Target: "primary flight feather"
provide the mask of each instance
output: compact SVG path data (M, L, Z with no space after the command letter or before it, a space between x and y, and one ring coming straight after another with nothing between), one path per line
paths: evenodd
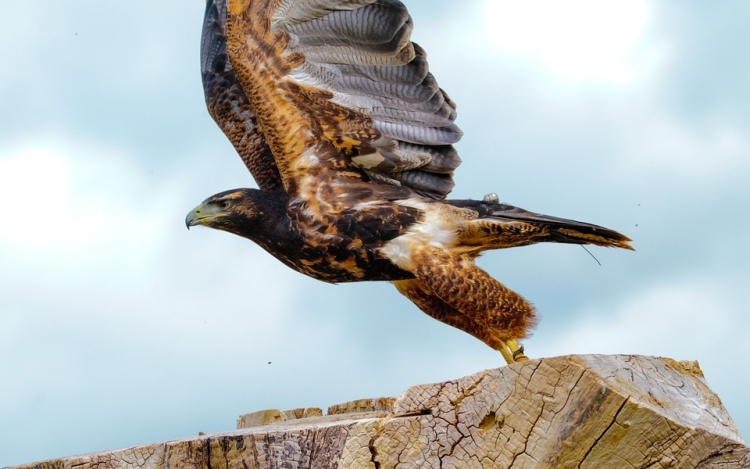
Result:
M452 174L461 161L453 146L463 135L455 124L455 105L429 72L425 51L409 40L413 21L399 0L208 0L201 44L202 76L208 110L236 149L260 188L229 190L210 197L186 216L187 226L204 225L251 239L292 269L325 282L387 280L431 317L467 332L503 354L508 363L525 358L518 342L536 324L533 306L476 266L473 260L484 251L543 242L590 244L631 249L628 237L599 226L532 213L488 198L482 201L444 199L453 187Z

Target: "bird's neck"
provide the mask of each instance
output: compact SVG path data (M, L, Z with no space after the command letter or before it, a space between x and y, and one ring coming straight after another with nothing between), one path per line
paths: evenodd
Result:
M287 196L283 188L278 190L260 191L254 193L254 203L262 211L262 216L254 223L250 223L241 227L241 231L234 233L251 240L262 246L267 250L272 250L278 241L288 239L291 233L291 224L286 212L287 206Z

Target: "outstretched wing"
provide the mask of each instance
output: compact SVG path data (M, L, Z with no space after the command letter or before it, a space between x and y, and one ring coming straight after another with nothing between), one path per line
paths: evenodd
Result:
M424 51L410 40L412 21L404 6L398 0L228 0L226 18L226 45L231 67L225 65L223 77L227 83L220 92L206 93L219 96L237 85L226 78L228 72L240 82L249 106L237 99L238 107L226 106L230 111L217 120L245 159L267 165L267 145L274 158L282 186L292 195L302 194L303 188L335 181L340 184L349 178L406 186L428 197L443 199L453 186L452 173L461 161L452 145L460 139L461 133L455 124L455 106L429 72ZM238 144L241 138L231 133L244 121L247 141L257 141L252 148ZM219 19L222 15L222 0L209 0L209 4L217 7ZM249 108L256 112L248 124Z
M271 151L260 129L257 118L232 68L227 54L226 39L226 0L208 0L204 20L201 44L201 64L202 78L206 102L209 113L232 143L245 164L253 176L260 189L271 190L281 186L281 179Z

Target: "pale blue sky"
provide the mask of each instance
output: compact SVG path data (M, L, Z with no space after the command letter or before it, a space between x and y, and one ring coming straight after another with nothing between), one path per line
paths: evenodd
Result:
M427 318L388 284L325 285L287 269L249 241L207 229L185 230L184 214L207 196L225 189L255 185L234 151L205 111L197 59L204 0L178 0L113 2L43 0L7 3L0 18L0 193L5 210L0 226L0 466L229 430L239 414L266 408L322 407L357 398L396 395L410 385L454 378L504 364L500 355L468 336ZM592 248L601 268L578 246L543 245L486 254L480 262L491 274L535 303L543 319L526 347L530 357L583 353L633 353L696 360L744 434L750 436L750 411L746 405L750 359L750 249L745 241L750 225L750 63L747 59L749 3L741 1L703 2L612 1L607 9L595 0L478 1L407 0L415 22L414 39L427 50L435 76L457 105L464 138L457 146L464 162L456 174L455 198L478 198L495 191L503 200L536 212L593 222L632 236L636 253Z

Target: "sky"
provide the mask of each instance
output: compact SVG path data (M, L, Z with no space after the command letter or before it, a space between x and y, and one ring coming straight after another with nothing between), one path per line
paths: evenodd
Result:
M234 429L239 414L270 408L323 407L365 397L396 396L411 385L452 379L505 364L499 354L471 337L428 318L386 283L327 285L291 271L248 240L208 229L185 230L184 215L210 194L233 188L256 186L233 149L205 111L198 62L203 0L178 0L113 2L43 0L7 3L0 18L0 196L5 212L0 224L0 467ZM452 198L478 198L495 191L503 201L537 212L595 223L623 232L634 240L635 252L590 248L600 265L578 246L548 244L487 253L478 261L484 269L535 304L543 319L525 346L530 358L587 353L643 354L697 361L744 436L750 435L750 412L745 396L750 384L750 249L745 241L750 224L750 64L747 60L749 2L682 2L569 0L485 1L406 0L415 24L413 39L427 50L433 74L457 104L464 137L457 147L462 158Z

